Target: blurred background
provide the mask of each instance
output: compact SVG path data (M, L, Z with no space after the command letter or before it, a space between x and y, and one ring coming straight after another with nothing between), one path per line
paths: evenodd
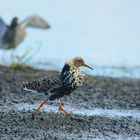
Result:
M27 29L27 35L25 39L16 49L15 54L19 55L23 53L30 48L32 49L29 59L28 64L38 68L45 69L50 69L61 70L62 67L65 60L70 59L78 55L83 56L89 64L95 68L95 70L91 72L86 69L83 70L88 73L94 75L100 75L116 77L131 77L140 78L140 20L139 16L140 12L140 0L131 1L133 0L105 0L60 0L40 0L36 1L32 0L26 0L22 1L16 0L5 0L0 2L0 9L1 13L0 15L4 21L8 24L10 24L11 20L14 16L18 17L20 21L24 20L27 17L33 15L40 15L49 23L51 27L49 30L45 30L41 31L36 29L36 30L31 28ZM4 53L7 60L8 58L8 63L10 63L10 55L11 51L9 50ZM0 55L3 55L3 50L0 48Z

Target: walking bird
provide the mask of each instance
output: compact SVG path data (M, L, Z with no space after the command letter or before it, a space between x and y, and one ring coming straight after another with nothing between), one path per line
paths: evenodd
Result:
M43 105L49 100L51 100L51 101L56 99L57 101L57 105L58 105L60 110L64 112L68 117L71 117L71 113L65 110L60 101L60 98L64 96L64 95L68 95L76 89L81 86L84 80L84 75L82 71L81 72L79 67L84 66L89 68L93 70L93 68L92 68L87 64L86 63L83 58L78 56L71 60L65 62L64 66L61 73L53 76L48 77L38 80L32 82L28 82L23 84L23 90L31 92L31 91L36 92L44 93L46 96L46 98L33 113L32 116L34 117L38 112Z
M5 49L12 49L17 47L17 45L18 45L22 42L25 37L26 33L26 31L25 31L27 27L30 27L44 29L48 29L50 27L48 23L42 18L39 16L30 16L32 17L28 17L20 23L18 22L18 18L16 17L13 18L10 25L6 25L4 21L0 18L0 48Z

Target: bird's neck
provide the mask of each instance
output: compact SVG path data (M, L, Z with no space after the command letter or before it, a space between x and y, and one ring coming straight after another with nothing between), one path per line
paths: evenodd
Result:
M65 64L62 70L61 74L64 75L64 73L70 71L70 67L71 68L68 64Z
M65 64L66 65L67 65L72 68L75 69L79 69L79 66L76 66L73 60L68 60L70 61L66 61Z
M75 72L73 73L77 72L79 73L80 72L81 72L79 68L71 66L66 63L65 64L62 70L61 75L64 76L65 75L66 77L67 73L69 75L72 71L72 73Z

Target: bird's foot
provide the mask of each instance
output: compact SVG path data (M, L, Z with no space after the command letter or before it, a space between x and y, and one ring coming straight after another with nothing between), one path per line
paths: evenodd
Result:
M63 108L60 108L60 110L66 114L69 119L73 118L72 117L72 113L67 111Z
M70 119L72 119L72 113L71 112L67 112L67 117Z
M57 103L58 105L60 110L66 114L69 119L73 118L72 117L72 113L65 110L60 101L59 99Z

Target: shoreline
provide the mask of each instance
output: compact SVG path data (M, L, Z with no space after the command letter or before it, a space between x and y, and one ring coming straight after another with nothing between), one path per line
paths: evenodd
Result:
M32 107L40 103L41 101L40 96L36 99L34 104L30 101L32 100L31 95L21 92L22 82L30 81L46 76L53 74L58 73L57 71L52 71L38 70L31 68L13 69L1 66L0 67L0 131L1 134L0 139L65 139L90 139L127 139L136 139L136 140L140 138L140 118L135 119L130 115L126 116L114 117L111 118L105 115L106 113L102 115L104 110L126 110L129 114L131 110L137 110L138 114L140 111L140 79L128 78L115 78L100 76L87 76L85 82L82 87L81 87L69 95L61 99L66 109L68 107L75 108L78 110L83 109L88 110L92 110L101 109L101 114L99 111L98 114L99 115L93 114L91 116L73 113L73 114L76 119L70 120L62 113L57 110L57 112L53 111L47 112L47 106L44 107L34 120L31 119L31 115L33 108L29 110L23 109L19 110L15 108L15 111L13 106L19 106L23 104L28 104Z

